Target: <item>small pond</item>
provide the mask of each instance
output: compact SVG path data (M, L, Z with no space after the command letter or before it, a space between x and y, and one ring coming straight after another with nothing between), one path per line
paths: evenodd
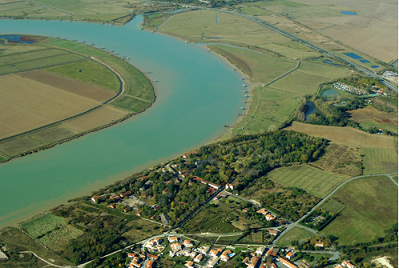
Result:
M342 11L339 13L346 15L358 15L358 13L350 11Z
M328 98L338 96L339 94L336 90L332 89L327 89L329 90L325 90L322 94L323 97L327 97Z
M307 101L308 109L305 115L305 119L307 122L310 118L309 119L310 115L311 115L315 113L318 113L318 111L315 107L314 103L309 101Z

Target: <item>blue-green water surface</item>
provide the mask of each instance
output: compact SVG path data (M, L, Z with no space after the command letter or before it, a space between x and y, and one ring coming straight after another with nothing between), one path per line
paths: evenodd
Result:
M70 198L84 194L89 195L91 190L110 183L141 169L194 148L225 132L223 124L231 125L235 120L243 99L240 76L227 64L214 55L199 47L164 35L138 30L141 17L123 26L113 26L78 22L54 21L0 20L0 34L28 34L61 37L88 43L98 47L116 51L119 55L128 57L134 65L146 72L151 71L150 78L160 80L157 84L157 99L153 106L145 112L113 127L85 136L54 148L5 163L0 165L0 226L5 226L59 204Z

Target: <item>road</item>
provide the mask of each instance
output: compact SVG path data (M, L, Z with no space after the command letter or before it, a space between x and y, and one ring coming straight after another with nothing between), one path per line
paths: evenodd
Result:
M321 205L328 199L337 191L342 187L348 183L354 180L361 178L371 177L380 176L386 176L390 178L394 184L398 187L398 185L391 177L391 175L398 174L396 171L395 173L377 174L365 175L354 177L342 183L338 186L329 194L318 203L309 211L297 221L287 226L287 228L273 241L272 245L274 246L282 236L283 236L290 230L294 227L297 226L302 228L302 226L298 225L298 224L310 214L318 207Z

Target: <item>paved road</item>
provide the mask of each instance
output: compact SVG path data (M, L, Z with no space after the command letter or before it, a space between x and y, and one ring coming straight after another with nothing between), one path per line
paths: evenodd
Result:
M312 251L302 250L304 251L300 251L304 253L317 254L331 254L334 255L327 260L329 261L333 261L339 259L339 258L342 254L337 251Z
M398 188L398 184L391 178L391 175L398 174L396 171L395 173L377 174L365 175L354 177L342 183L338 186L329 194L317 204L308 212L298 220L295 222L291 224L273 241L272 245L275 245L282 236L283 236L290 230L294 227L297 226L299 227L298 223L308 216L310 214L318 207L321 205L343 186L352 181L361 178L371 177L380 176L388 176Z

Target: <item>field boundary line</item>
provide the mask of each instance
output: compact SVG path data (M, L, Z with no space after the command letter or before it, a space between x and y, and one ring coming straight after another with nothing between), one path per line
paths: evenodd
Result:
M301 63L301 61L298 61L297 66L293 69L278 77L264 85L264 87L270 86L269 85L274 83L284 77L288 75L296 70L300 67Z
M318 166L318 167L322 168L321 165L326 161L327 161L328 158L332 155L338 150L341 148L341 145L336 144L338 145L338 148L333 152L329 154L328 155Z

